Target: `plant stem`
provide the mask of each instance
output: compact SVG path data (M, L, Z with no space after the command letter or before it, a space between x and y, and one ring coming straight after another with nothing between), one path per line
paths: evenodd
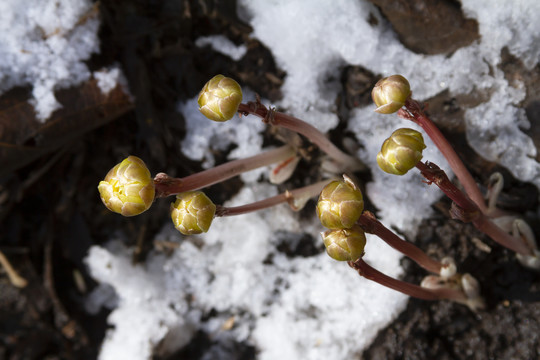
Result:
M345 166L351 171L355 171L363 169L364 165L356 158L345 153L338 148L320 131L311 125L295 117L267 108L258 101L256 102L250 102L246 104L240 104L238 111L242 114L247 115L251 114L259 117L273 125L283 127L298 133L308 138L313 143L329 156Z
M406 112L401 109L397 115L412 121L421 126L447 160L452 170L463 186L466 192L483 214L487 211L484 199L475 181L453 148L433 122L426 116L419 102L410 98L405 103Z
M399 251L414 261L423 268L428 271L439 275L444 265L428 256L427 254L413 244L403 240L377 220L373 214L365 210L356 223L361 226L365 232L376 235L393 248Z
M534 256L536 255L532 249L528 247L526 243L521 239L517 239L513 237L509 234L504 231L490 220L487 216L481 214L478 218L472 221L475 227L503 246L521 255L528 256Z
M181 178L173 178L163 173L158 173L154 179L154 183L156 188L156 197L164 197L188 191L198 190L226 180L245 172L261 167L267 166L277 162L283 161L289 157L293 156L296 152L294 148L288 145L287 145L247 158L231 161L203 171Z
M437 185L459 208L453 207L451 211L452 216L464 222L472 222L475 227L503 246L513 251L522 255L530 255L534 256L534 252L520 239L516 239L493 223L486 215L479 210L475 203L471 200L449 180L445 172L436 165L428 162L424 164L421 161L415 166L420 170L422 175L425 177L429 184L433 183Z
M372 267L360 258L354 262L349 262L349 266L357 270L359 274L367 279L374 281L382 285L405 294L409 296L425 300L439 300L446 299L461 302L466 302L468 299L462 291L447 288L431 289L405 282L395 279L384 274Z
M298 210L302 207L296 208L295 201L296 200L302 201L319 195L322 190L332 179L321 181L311 185L296 189L259 201L241 206L231 207L218 207L216 214L217 217L239 215L268 208L283 203L288 202L293 210Z
M473 213L477 213L479 210L475 203L451 182L444 171L435 164L430 162L422 163L424 162L419 161L416 166L424 177L428 182L428 184L434 183L453 201L464 210Z

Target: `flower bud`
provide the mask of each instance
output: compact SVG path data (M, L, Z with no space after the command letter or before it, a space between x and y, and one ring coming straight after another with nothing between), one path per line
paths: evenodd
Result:
M355 225L349 229L341 229L329 230L321 234L328 255L334 259L340 261L354 261L363 255L366 239L363 229L359 225Z
M393 132L390 138L385 140L380 151L377 156L377 163L382 170L388 173L398 175L403 175L415 166L422 158L422 152L426 147L421 133L415 130L407 128L402 128Z
M139 158L135 156L129 156L110 170L103 181L99 183L98 188L102 201L108 209L124 216L132 216L137 215L149 209L154 199L155 193L154 183L150 173L144 162Z
M201 191L191 191L178 194L175 202L170 205L171 217L176 229L185 235L199 234L205 232L207 232L213 220L216 211L216 207L210 199Z
M213 121L222 122L229 120L235 115L242 100L242 91L240 85L233 79L221 75L217 75L205 84L205 85L199 94L198 101L199 107L199 111L208 118Z
M390 114L398 111L405 103L405 102L411 93L409 83L406 78L400 75L392 75L378 81L372 91L372 98L377 107L374 111L384 114Z
M319 197L316 209L317 213L322 225L330 229L336 229L351 228L359 218L362 213L364 205L362 193L352 181L349 177L344 176L344 180L340 181L334 181L325 186Z

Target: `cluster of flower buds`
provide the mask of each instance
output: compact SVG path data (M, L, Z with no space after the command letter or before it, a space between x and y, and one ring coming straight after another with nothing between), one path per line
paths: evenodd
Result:
M375 217L364 209L363 193L350 178L344 175L342 180L329 182L321 192L315 209L321 222L328 230L321 234L328 255L337 261L346 261L363 276L404 293L424 299L433 300L446 298L466 303L472 308L479 308L482 304L477 285L469 275L456 275L456 268L430 258L414 245L403 241L377 221ZM297 158L295 147L287 145L281 148L247 158L233 161L180 179L174 179L165 174L158 174L154 180L144 162L136 156L130 156L110 170L98 187L101 198L108 209L124 216L134 216L148 210L155 198L176 195L176 199L170 206L170 215L176 229L185 235L201 234L208 231L215 216L235 215L294 200L317 193L324 183L316 184L247 205L231 208L217 207L203 192L194 190L220 182L243 171L279 162L278 170ZM356 169L358 164L355 159L337 149L322 133L303 121L265 107L259 101L242 105L242 90L237 81L218 74L205 84L198 97L199 112L211 120L221 122L231 119L239 110L243 114L254 114L266 120L271 117L275 123L305 136L333 158ZM427 279L421 287L391 278L370 267L362 259L366 242L365 230L378 236L431 272L438 274ZM390 174L403 175L416 166L421 170L429 166L420 162L425 145L422 134L413 129L402 128L395 131L385 140L377 157L377 163L382 170ZM397 114L408 119L423 118L425 126L427 120L420 105L412 98L409 82L402 75L393 75L378 81L372 92L372 97L377 107L375 111L384 114L390 114L406 107ZM516 222L513 237L534 236L525 234L527 229ZM439 136L435 130L425 131L430 137ZM532 261L538 262L538 251L534 250ZM536 249L533 238L531 244Z
M242 100L242 91L240 86L234 79L221 75L217 75L207 82L201 91L198 98L198 103L200 112L209 119L214 121L221 122L229 120L235 115Z
M100 182L98 189L102 200L108 209L124 216L135 216L149 209L155 197L155 185L148 169L142 160L134 156L130 156L108 172L104 180ZM242 91L240 85L233 79L221 75L217 75L205 84L198 97L199 110L209 119L220 122L226 121L232 118L237 111L242 99ZM175 202L171 204L171 217L175 226L182 234L189 235L207 232L216 212L216 207L206 195L199 191L188 191L177 195Z
M321 233L328 255L334 259L340 261L353 261L362 256L366 240L364 232L359 226L355 225L357 220L362 214L364 206L363 196L360 190L349 177L344 176L344 180L330 182L322 191L318 200L316 210L322 225L331 230Z
M155 195L155 185L149 170L141 159L135 156L129 156L110 170L103 181L99 182L98 189L102 201L108 209L127 217L138 215L149 209L153 202ZM216 207L208 197L202 191L187 191L177 195L175 202L171 204L171 217L176 229L185 235L197 234L208 231L216 211Z
M382 170L390 174L400 175L404 175L418 163L422 158L422 152L426 147L421 133L413 129L407 128L400 128L392 133L390 137L384 141L380 151L377 156L377 163Z

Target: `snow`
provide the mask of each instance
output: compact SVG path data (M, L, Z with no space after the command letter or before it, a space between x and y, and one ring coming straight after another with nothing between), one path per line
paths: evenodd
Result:
M93 72L93 77L97 80L97 84L100 90L104 95L108 95L118 84L122 85L123 89L126 93L130 93L127 87L127 81L124 77L122 72L118 65L115 65L110 67L101 69Z
M81 83L92 75L83 61L99 50L99 41L97 34L99 23L97 12L93 12L92 2L88 0L59 1L55 0L3 0L0 4L0 59L0 94L15 86L32 85L32 101L38 119L44 121L60 106L53 93L54 89L64 88Z
M262 144L262 138L260 135L266 127L260 119L252 117L241 117L236 116L229 121L222 123L214 122L207 119L198 111L197 96L183 103L179 104L179 110L185 116L187 135L181 145L183 153L192 160L196 160L203 161L203 166L207 168L214 166L214 160L212 154L208 152L208 148L218 151L225 151L231 143L236 143L238 139L244 139L237 143L237 148L233 149L229 155L230 160L253 155L260 151ZM248 89L243 89L243 99L254 99L254 93Z
M111 325L99 359L149 359L154 347L171 351L186 344L197 329L210 333L216 344L208 356L230 358L228 345L241 341L256 347L258 359L345 359L353 357L370 343L379 329L387 325L406 306L406 297L361 278L344 264L331 260L324 254L307 257L288 258L276 248L281 232L293 237L307 234L320 245L319 231L323 230L315 218L301 221L286 205L253 214L216 219L209 232L201 236L183 237L167 223L155 240L172 242L178 247L169 258L154 251L143 265L131 265L129 251L115 238L107 248L92 247L87 260L92 276L101 283L89 306L116 305L108 320ZM345 65L360 65L375 73L387 75L398 73L408 77L416 99L423 100L447 89L452 95L479 91L488 95L488 101L466 111L467 136L471 145L482 156L506 166L515 176L540 186L540 166L534 159L536 149L525 132L528 122L518 104L526 96L523 86L508 83L499 67L501 51L505 46L529 67L537 66L540 50L540 23L530 20L531 14L540 13L537 1L462 1L465 13L479 22L482 39L449 55L426 56L413 53L404 47L375 7L366 1L324 1L246 0L240 2L239 13L254 27L252 36L265 44L272 52L279 67L287 72L283 87L284 99L278 105L324 131L335 127L338 120L333 110L340 70ZM401 177L386 175L376 167L375 156L385 138L398 127L416 127L411 122L373 112L374 105L354 110L349 121L349 128L364 147L356 154L372 168L373 182L367 185L367 194L378 208L383 222L413 237L418 222L430 213L430 205L440 196L439 192L421 183L417 174L411 173ZM258 119L237 117L225 124L210 123L196 112L196 98L178 105L187 122L187 134L182 146L188 157L204 161L206 167L214 164L206 148L225 149L231 143L239 144L230 158L248 156L260 150L262 141L258 135L263 128ZM401 274L398 254L376 239L369 236L365 259L380 271L395 277ZM231 206L259 200L276 193L274 186L256 181L262 172L243 178L246 186L226 205ZM215 37L198 40L198 46L208 44L233 57L242 52L229 41ZM448 170L447 165L428 140L424 157ZM111 301L110 285L116 290L117 301ZM378 18L378 25L369 25L369 15ZM246 88L245 99L253 98ZM233 326L223 326L233 318ZM205 320L211 310L215 315Z
M166 225L155 240L178 243L178 248L171 257L155 254L149 257L145 265L131 265L129 250L122 248L121 242L113 240L108 249L93 246L87 260L96 280L114 287L120 300L118 306L107 320L116 327L108 333L100 355L101 359L118 358L119 354L134 359L147 359L153 347L157 346L167 333L180 331L185 336L175 346L180 348L197 329L211 333L223 348L217 351L223 354L229 340L254 342L262 351L260 359L294 358L317 359L324 357L344 358L350 350L349 336L355 337L355 347L363 347L374 337L378 328L396 316L405 303L405 297L360 278L344 264L329 259L326 254L305 258L288 258L275 249L277 238L272 228L279 222L279 230L299 235L304 231L315 235L320 228L316 220L300 225L285 206L253 214L216 220L207 234L198 238L204 240L204 247L196 247L192 238L180 238L177 231L170 225ZM273 186L253 183L253 187L245 187L229 205L237 205L252 201L256 194L263 197L273 193ZM394 252L379 264L386 273L397 276L400 270L394 266L399 257ZM235 324L231 330L221 329L230 316L235 316ZM375 253L383 251L384 244L373 242L368 248ZM202 318L212 310L218 311L212 322L206 322ZM263 260L272 257L270 264Z
M203 47L209 45L215 50L224 54L230 57L236 61L240 60L247 52L247 47L244 45L237 46L233 43L227 38L223 35L216 35L203 37L198 38L195 42L196 46Z

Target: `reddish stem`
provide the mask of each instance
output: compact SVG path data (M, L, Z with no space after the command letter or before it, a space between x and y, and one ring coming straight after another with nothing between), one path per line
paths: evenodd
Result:
M231 161L204 171L187 176L183 178L172 178L163 173L158 173L154 179L156 190L156 197L164 197L188 191L197 190L221 182L245 172L261 167L267 166L277 162L282 161L295 154L295 150L290 145L286 145L279 148L275 149L247 158Z
M365 232L376 235L393 248L399 251L414 261L420 266L428 271L439 275L444 265L428 256L427 254L413 244L403 240L377 220L373 214L369 211L365 211L360 217L357 222Z
M409 296L425 300L439 300L446 299L461 302L466 302L467 298L462 291L446 288L434 289L424 288L420 286L398 280L384 274L372 267L360 258L354 262L349 262L349 265L353 268L358 271L359 274L367 279L374 281L382 285L405 294Z
M311 125L297 118L268 108L258 102L243 103L239 105L238 112L245 115L254 115L263 119L273 125L283 127L298 133L306 137L328 155L347 167L351 170L361 170L363 166L358 159L345 153L338 148L320 131Z
M426 163L418 162L416 166L421 172L429 184L435 183L458 207L452 206L451 213L453 217L465 222L472 222L475 227L487 235L493 240L503 246L513 251L522 255L534 255L533 251L527 246L525 242L511 236L496 225L483 213L478 208L473 202L450 181L444 172L437 165L428 162Z
M286 194L281 194L262 200L241 206L231 207L226 207L220 206L216 211L216 217L231 216L240 215L264 209L286 202L287 200Z
M472 213L479 212L478 208L474 202L451 182L444 171L435 164L430 162L422 163L424 162L419 161L416 166L429 184L434 183L452 200L463 209Z
M239 215L256 211L271 207L283 203L288 202L294 210L294 200L300 198L306 198L308 199L318 195L327 184L333 180L329 179L314 184L293 190L262 200L248 204L234 207L219 207L216 212L216 216L230 216Z
M517 239L513 237L495 224L485 215L481 214L478 218L472 221L475 227L503 246L521 255L528 256L536 256L533 250L527 246L526 242L521 239Z
M439 150L445 157L449 164L452 170L463 186L466 192L480 210L484 213L487 211L484 199L475 181L453 148L433 122L426 116L419 102L410 98L405 102L405 107L408 113L402 109L397 113L402 117L411 120L423 128L423 129L432 140Z

